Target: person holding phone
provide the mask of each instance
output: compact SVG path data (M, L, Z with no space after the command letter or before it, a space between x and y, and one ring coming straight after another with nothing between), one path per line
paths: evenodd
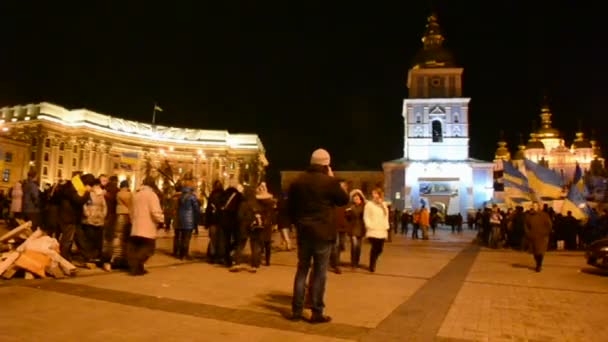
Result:
M343 206L348 203L349 197L345 190L345 184L340 182L335 178L330 166L330 155L325 149L317 149L311 156L309 168L293 182L289 190L288 197L288 211L290 219L297 229L298 263L297 270L294 281L294 291L292 303L292 313L289 319L293 321L298 321L302 319L306 289L306 280L312 264L310 291L312 308L311 323L325 323L332 320L329 316L324 315L324 295L330 254L337 237L335 215L336 207Z

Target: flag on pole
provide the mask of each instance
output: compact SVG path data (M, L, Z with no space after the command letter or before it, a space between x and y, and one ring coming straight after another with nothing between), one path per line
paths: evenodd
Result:
M584 183L583 174L582 170L579 164L577 162L573 181L573 184L576 186L583 196L587 196L588 192Z
M566 215L569 210L572 214L572 216L579 220L585 221L590 217L591 211L583 195L579 190L575 183L570 188L568 194L563 203L562 210L562 214Z
M528 181L527 177L522 173L512 164L508 161L503 161L503 176L504 180L513 183L520 185L527 185Z
M163 112L163 109L159 106L156 104L155 103L154 110L154 111Z
M556 199L563 197L563 183L560 175L553 171L543 166L526 159L524 161L527 176L530 188L532 189L539 198L543 197Z

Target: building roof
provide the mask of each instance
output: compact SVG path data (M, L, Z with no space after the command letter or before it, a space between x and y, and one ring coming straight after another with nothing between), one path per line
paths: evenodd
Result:
M124 137L135 138L156 142L163 142L205 147L226 147L238 149L247 149L265 151L262 142L256 134L232 134L225 130L208 130L172 127L151 124L128 120L102 114L86 109L76 109L72 110L47 102L20 106L0 108L1 122L14 123L37 120L50 122L71 127L80 127L89 128Z

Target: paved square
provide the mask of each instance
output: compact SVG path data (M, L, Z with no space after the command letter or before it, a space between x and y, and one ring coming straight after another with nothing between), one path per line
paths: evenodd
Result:
M412 240L399 236L387 244L375 275L361 269L354 271L345 266L341 275L330 273L326 297L327 313L333 317L332 323L324 325L289 322L281 316L290 309L291 291L296 262L295 252L277 252L273 254L271 267L263 267L257 274L229 272L224 268L199 261L180 262L167 255L172 241L168 238L159 239L159 249L149 264L150 273L142 277L132 277L120 272L106 273L100 270L82 270L78 277L62 280L22 280L0 281L0 341L61 341L77 339L91 341L148 341L154 338L173 340L270 341L427 341L431 340L522 341L596 341L608 340L608 333L603 320L608 310L608 287L605 276L580 271L586 267L581 253L549 253L545 269L539 274L531 271L532 260L529 255L515 251L482 249L471 244L474 233L467 231L459 235L441 229L431 241ZM206 248L207 237L201 235L192 242L193 255L201 255ZM363 261L368 259L369 245L365 243ZM347 252L342 254L343 261L348 261Z

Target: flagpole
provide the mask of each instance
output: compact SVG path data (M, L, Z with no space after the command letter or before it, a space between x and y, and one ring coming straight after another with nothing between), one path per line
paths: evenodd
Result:
M155 125L156 111L157 106L155 102L153 108L152 124L153 125Z

